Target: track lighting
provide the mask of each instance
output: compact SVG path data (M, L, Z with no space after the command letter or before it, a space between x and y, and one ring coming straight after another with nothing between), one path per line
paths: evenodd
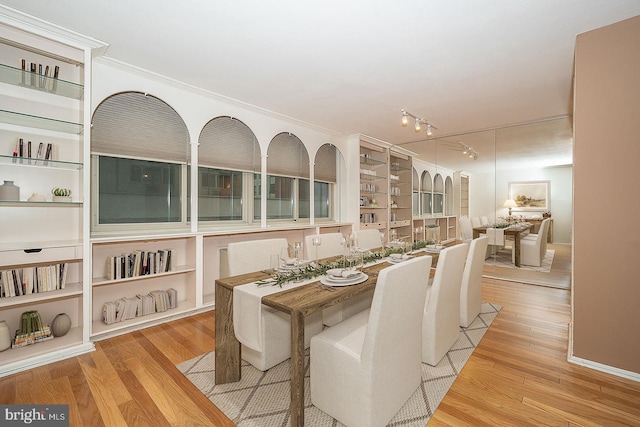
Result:
M423 118L414 115L410 113L404 109L401 110L402 116L401 123L403 127L406 127L408 124L409 117L415 119L415 126L414 128L415 132L420 132L422 128L422 125L426 125L426 133L427 137L431 137L433 133L433 129L437 129L437 127L427 120Z
M477 154L474 149L459 141L455 141L462 147L462 154L468 156L470 159L477 160Z

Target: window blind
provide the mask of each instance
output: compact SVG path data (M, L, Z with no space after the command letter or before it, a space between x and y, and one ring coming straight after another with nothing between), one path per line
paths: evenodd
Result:
M314 171L314 176L316 180L334 183L337 181L336 174L337 162L337 151L336 147L330 144L325 144L316 152Z
M432 183L430 174L428 171L424 171L422 175L422 191L425 192L431 192L432 190Z
M232 117L222 116L214 119L207 123L200 134L198 152L199 166L208 166L226 169L232 169L253 172L260 171L260 149L257 139L249 127L242 122Z
M135 157L180 162L186 162L189 158L189 135L185 123L175 110L163 101L151 95L139 92L123 92L109 97L100 104L93 115L91 137L91 151L95 154L105 154L123 157Z
M267 154L267 174L309 178L309 157L306 149L298 137L292 134L284 132L275 136L270 143Z

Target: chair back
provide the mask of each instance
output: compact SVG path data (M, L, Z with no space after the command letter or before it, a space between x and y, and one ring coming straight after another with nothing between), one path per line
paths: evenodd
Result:
M335 232L337 233L330 233L311 235L305 237L305 250L306 258L310 259L314 259L317 257L319 259L330 257L343 255L345 250L344 237L341 233ZM321 240L321 244L318 246L313 246L313 239L318 236Z
M490 238L488 235L474 240L471 242L467 256L462 278L460 296L460 326L464 327L468 327L480 312L482 303L482 274L485 255Z
M460 227L461 233L461 239L465 242L472 240L473 236L473 229L470 218L466 217L460 217L459 220Z
M541 255L542 253L542 258L543 260L546 255L547 247L547 243L550 226L551 219L550 218L546 218L541 222L541 226L539 232L544 234L542 242Z
M361 355L362 365L374 366L378 367L377 372L371 373L380 380L383 379L390 366L412 366L420 361L421 335L420 321L423 311L432 259L432 256L421 256L383 269L379 272L370 311L369 318ZM404 378L386 378L393 381L404 381ZM385 388L384 383L378 383L379 388Z
M482 225L481 221L479 217L472 217L471 219L472 227L474 228L479 227L483 226Z
M288 250L288 241L284 238L275 238L273 239L268 239L248 241L229 243L227 247L229 275L232 276L254 272L271 268L271 255L281 255L284 250Z
M489 221L487 216L482 216L480 217L481 225L483 226L487 226L489 225Z
M505 238L504 229L488 228L486 230L486 235L488 238L488 245L505 246Z
M383 247L382 246L382 240L380 235L380 231L376 229L366 229L364 230L359 230L355 231L356 245L359 248L365 250L369 250Z
M436 365L456 341L459 335L460 291L464 267L468 251L470 245L461 244L443 249L440 253L432 286L427 295L422 326L423 332L422 361L431 365Z

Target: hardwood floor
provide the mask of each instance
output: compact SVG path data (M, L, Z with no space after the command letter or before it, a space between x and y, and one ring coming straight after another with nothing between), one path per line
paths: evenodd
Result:
M640 425L640 384L566 362L568 325L570 318L569 291L514 282L483 279L483 300L502 305L501 311L431 419L428 426L525 426L529 425L590 426ZM176 369L174 365L214 349L214 312L208 312L95 343L97 351L0 379L0 404L70 404L70 426L229 426L234 425Z

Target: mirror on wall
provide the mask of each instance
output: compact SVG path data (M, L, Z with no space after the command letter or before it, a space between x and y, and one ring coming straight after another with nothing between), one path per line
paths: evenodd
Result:
M548 181L549 194L548 209L552 212L556 232L553 236L557 243L571 243L572 193L572 152L573 140L572 121L570 116L499 128L426 139L404 143L398 145L417 154L416 171L424 184L424 171L428 170L432 180L438 173L445 184L448 176L455 181L454 173L461 171L469 176L469 216L486 216L494 223L499 217L508 216L508 208L502 207L509 196L510 183ZM512 214L522 216L541 215L543 208L513 208ZM443 208L432 206L432 211L455 211L454 205L450 205L445 197ZM429 196L422 193L423 214L430 214L427 208ZM423 161L430 166L421 167Z

